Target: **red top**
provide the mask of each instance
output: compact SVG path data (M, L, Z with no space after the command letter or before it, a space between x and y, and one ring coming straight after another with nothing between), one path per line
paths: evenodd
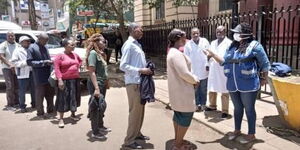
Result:
M59 79L75 79L80 77L79 73L79 69L82 62L81 58L76 54L75 53L71 53L69 54L60 54L56 56L55 55L54 66L55 70L55 74L58 80Z

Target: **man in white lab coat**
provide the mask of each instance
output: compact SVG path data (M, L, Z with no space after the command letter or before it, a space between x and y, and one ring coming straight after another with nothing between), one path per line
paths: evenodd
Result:
M209 70L208 83L209 99L210 103L209 107L206 108L206 111L213 111L217 109L216 101L217 97L217 93L221 93L222 109L222 113L221 117L226 119L229 115L228 116L229 100L229 95L228 91L226 87L227 78L224 74L224 68L212 58L210 59L209 60ZM226 31L224 26L218 26L216 30L216 35L217 39L211 42L210 48L214 53L223 58L227 49L228 49L232 42L230 39L225 36Z
M207 57L203 51L207 49L209 49L210 45L207 39L205 38L200 37L200 32L198 28L193 28L191 31L191 35L192 39L186 43L185 47L184 48L184 54L185 54L191 59L191 63L192 73L196 75L200 81L200 83L196 90L196 96L195 94L196 100L196 104L198 107L198 111L204 110L206 109L207 93L207 85L208 71L206 70L207 58Z

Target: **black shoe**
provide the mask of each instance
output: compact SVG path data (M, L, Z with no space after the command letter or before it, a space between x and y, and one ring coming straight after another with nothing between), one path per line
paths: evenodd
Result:
M124 147L132 149L143 149L143 147L137 143L135 142L129 145L125 145Z
M142 140L147 141L145 140L150 140L150 137L142 135L137 137L136 136L135 140Z
M21 109L21 113L26 113L27 111L27 109L25 108L23 109Z
M207 107L206 106L205 111L216 111L218 109L214 108Z
M229 116L230 115L226 113L222 113L221 116L221 118L228 118Z
M203 110L201 106L199 105L198 104L196 112L202 112Z
M32 109L36 108L36 106L37 105L33 104L31 106Z

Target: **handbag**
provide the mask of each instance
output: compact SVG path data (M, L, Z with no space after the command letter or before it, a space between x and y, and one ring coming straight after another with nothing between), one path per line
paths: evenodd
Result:
M57 79L55 73L55 71L53 70L50 75L48 79L48 81L51 87L57 87Z

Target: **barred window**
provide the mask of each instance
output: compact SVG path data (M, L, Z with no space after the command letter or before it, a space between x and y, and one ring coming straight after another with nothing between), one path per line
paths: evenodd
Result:
M165 1L162 1L160 4L160 6L156 8L156 19L159 20L165 18Z
M232 0L219 0L219 11L223 11L227 10L232 9Z

